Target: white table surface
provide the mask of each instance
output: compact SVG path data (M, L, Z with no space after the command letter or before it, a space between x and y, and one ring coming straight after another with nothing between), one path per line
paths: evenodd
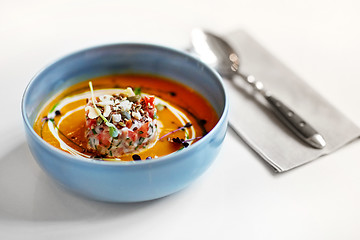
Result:
M155 201L132 204L108 204L78 197L60 188L50 180L34 161L27 147L20 112L21 96L28 82L35 73L50 62L75 50L99 44L131 41L155 43L181 49L189 45L190 31L195 27L204 27L220 34L225 34L239 28L246 30L276 56L307 81L324 96L356 123L360 125L360 72L359 68L360 44L360 2L347 0L323 1L244 0L198 1L98 1L84 0L40 1L0 0L0 95L2 99L0 125L0 239L157 239L360 239L360 144L358 140L334 153L286 173L276 174L229 129L221 153L209 170L190 187L174 195Z

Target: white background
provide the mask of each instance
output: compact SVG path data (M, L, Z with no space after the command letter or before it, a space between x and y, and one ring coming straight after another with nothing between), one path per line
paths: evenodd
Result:
M266 0L176 1L96 1L84 0L40 1L0 0L0 112L0 239L204 239L360 239L360 144L358 140L334 153L286 173L276 174L240 140L230 129L219 157L207 172L190 187L174 195L151 202L131 204L112 204L97 202L76 196L61 189L50 180L34 161L26 145L20 111L21 96L31 77L50 62L73 51L99 44L130 41L155 43L180 49L189 46L191 28L202 27L220 34L225 34L240 28L245 30L355 122L360 124L360 72L359 68L360 42L360 2L347 0L337 1L304 0L300 1Z

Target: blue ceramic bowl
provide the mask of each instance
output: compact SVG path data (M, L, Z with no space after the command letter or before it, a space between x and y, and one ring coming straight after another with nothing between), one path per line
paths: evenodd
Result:
M146 44L113 44L86 49L67 56L46 67L31 80L24 93L22 103L22 113L29 147L34 157L45 172L64 187L74 192L93 199L112 202L134 202L150 200L160 198L176 192L186 187L201 175L212 163L218 154L226 133L227 126L228 102L221 78L217 73L195 58L183 52L159 46ZM98 76L123 73L140 73L160 75L169 78L193 88L206 98L215 109L219 117L218 123L206 136L190 147L164 157L147 161L121 162L109 162L92 160L74 156L57 149L46 142L37 135L33 129L34 121L40 109L49 98L60 91L79 82Z

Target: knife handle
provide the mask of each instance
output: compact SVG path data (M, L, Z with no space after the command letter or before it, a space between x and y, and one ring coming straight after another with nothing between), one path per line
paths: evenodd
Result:
M311 146L315 148L321 149L325 147L326 143L323 137L309 124L301 117L288 107L275 97L271 95L265 96L272 109L276 116L298 136L298 137Z

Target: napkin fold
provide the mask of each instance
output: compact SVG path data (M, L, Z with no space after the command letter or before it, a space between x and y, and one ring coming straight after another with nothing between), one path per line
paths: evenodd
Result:
M245 142L278 172L286 171L309 162L336 150L360 136L360 128L329 103L305 82L258 43L244 31L239 30L225 36L226 40L231 44L240 55L241 61L240 67L242 72L253 75L257 79L263 82L266 88L275 96L301 116L306 121L314 127L324 138L327 143L326 147L320 150L311 147L304 143L298 138L277 119L265 101L253 92L242 79L236 77L231 80L225 80L225 84L229 94L230 104L230 114L229 121L230 125Z

